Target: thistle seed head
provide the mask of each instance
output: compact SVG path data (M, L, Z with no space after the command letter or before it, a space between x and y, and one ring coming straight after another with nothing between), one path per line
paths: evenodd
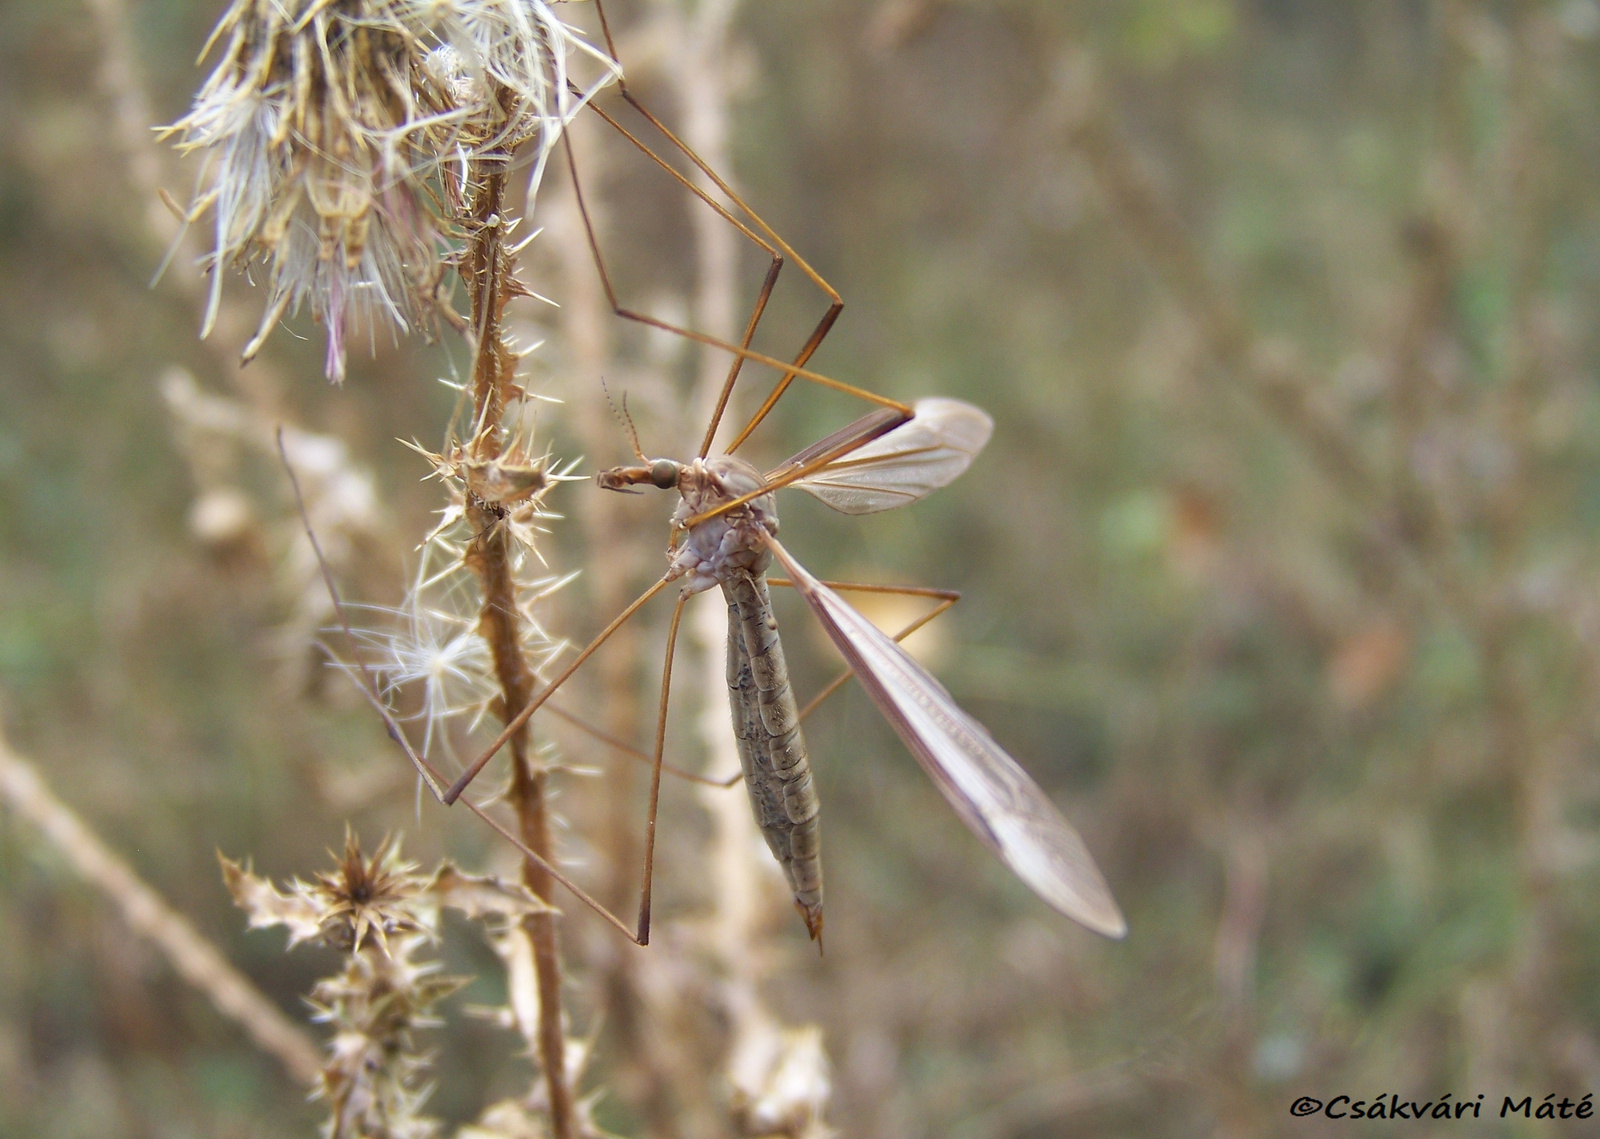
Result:
M353 831L347 829L345 848L333 872L316 874L310 890L321 911L322 940L331 946L352 951L359 950L369 934L386 954L389 935L414 932L425 927L415 911L416 898L425 881L414 875L415 864L401 860L396 842L386 837L371 857L363 854Z
M283 315L305 308L327 329L326 373L342 380L350 335L388 325L398 334L432 326L445 273L452 265L472 168L510 161L520 146L532 145L534 188L561 130L594 92L617 76L616 67L538 0L235 0L211 36L219 57L188 115L166 129L181 148L207 154L189 216L213 215L213 244L205 265L212 278L202 335L210 332L217 315L224 267L260 273L268 290L263 318L243 357L252 358ZM589 63L574 70L575 55Z

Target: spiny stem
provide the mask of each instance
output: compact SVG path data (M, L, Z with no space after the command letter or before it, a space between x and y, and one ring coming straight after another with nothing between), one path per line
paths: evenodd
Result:
M502 336L502 312L509 297L513 259L505 243L505 165L481 163L472 213L475 221L465 276L472 306L471 325L476 339L473 372L473 449L478 460L495 459L501 447L500 421L509 400L514 359ZM510 722L532 697L536 677L522 650L509 534L497 505L476 500L469 492L467 514L476 537L467 549L464 560L480 580L483 598L478 626L494 657L506 721ZM556 1139L573 1139L574 1108L565 1065L565 1036L562 1020L560 959L553 912L524 917L523 929L533 948L539 991L538 1049L547 1085L552 1132ZM546 860L552 858L545 772L536 769L529 752L529 734L525 726L511 737L512 777L508 799L516 813L522 842ZM523 882L542 899L550 901L552 883L547 871L529 859L524 861Z

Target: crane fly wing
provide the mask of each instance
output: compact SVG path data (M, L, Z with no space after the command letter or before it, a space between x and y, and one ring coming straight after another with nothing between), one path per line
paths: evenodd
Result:
M989 414L970 404L950 398L930 398L915 402L912 417L794 484L834 509L847 514L866 514L906 505L944 486L964 472L989 439L994 424Z
M893 408L878 408L798 452L780 466L765 473L763 480L770 484L782 477L799 471L813 463L820 462L827 466L846 453L850 453L910 420L912 415Z
M865 689L967 827L1045 901L1062 914L1108 937L1124 936L1125 921L1083 841L1039 787L978 722L961 709L940 684L891 639L804 569L774 538L767 542Z

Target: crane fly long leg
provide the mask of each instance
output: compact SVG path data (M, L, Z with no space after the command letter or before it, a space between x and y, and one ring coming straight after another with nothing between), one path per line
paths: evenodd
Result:
M844 582L822 579L819 583L837 591L871 593L927 598L955 603L961 599L961 592L935 587L887 585L888 584ZM791 579L768 577L769 584L787 588L799 588Z
M600 917L637 945L645 945L637 933L596 899L586 892L558 868L531 849L508 828L492 817L483 807L469 799L461 799L470 811L508 841L527 859L538 866Z
M744 360L749 359L778 370L780 378L763 403L727 448L727 454L736 451L762 422L796 378L803 378L884 406L904 409L904 405L851 385L844 384L804 368L833 327L844 306L841 295L701 157L635 97L619 73L618 90L626 102L699 171L760 231L759 235L701 187L690 180L597 104L588 105L625 139L691 193L771 257L767 279L751 313L743 339L738 346L624 307L613 288L585 202L569 142L565 146L576 197L599 274L613 312L618 316L681 335L693 341L735 354L698 454L707 456ZM813 284L828 295L829 306L791 363L784 364L749 347L785 258L793 261ZM602 4L596 5L608 52L621 69Z
M939 603L934 609L907 625L894 635L894 641L900 642L950 609L960 598L959 592L922 587L899 587L870 584L824 581L832 589L859 592L873 592L938 599ZM546 711L622 754L643 764L650 765L655 761L651 755L588 723L550 700L545 706ZM693 783L721 789L730 789L744 777L739 771L724 779L716 779L694 773L662 761L662 772ZM854 669L847 669L836 677L799 712L802 721L855 675ZM793 582L782 578L768 578L770 586L793 587Z
M1059 912L1108 937L1122 937L1127 925L1081 838L1043 792L977 721L960 709L943 686L901 648L800 565L770 534L765 543L791 576L799 592L851 666L870 697L967 827L1037 894Z
M613 301L612 308L617 316L684 337L690 341L729 352L739 358L759 363L785 374L789 378L799 378L884 407L893 408L910 415L909 405L796 365L713 336L624 307ZM598 267L604 268L597 240L590 225L586 209L581 210Z
M795 454L779 466L765 473L763 479L769 487L779 485L778 480L792 473L811 466L821 460L824 465L838 460L907 422L908 417L891 408L879 408L859 418Z
M735 356L720 391L697 455L702 458L708 455L744 362L744 356ZM759 322L763 316L782 267L782 260L775 256L772 261L748 320L740 345L742 350L748 350Z
M829 295L830 305L795 358L758 410L727 448L727 453L732 454L762 422L797 376L808 378L801 368L812 356L832 329L843 308L842 296L818 273L712 168L638 100L627 87L625 80L619 80L619 91L625 100L680 151L723 193L818 287ZM734 376L730 376L699 455L705 458L725 405ZM701 189L683 179L668 164L660 163L688 186L695 195L726 217L728 213ZM746 227L734 222L743 233L750 234ZM651 153L659 164L660 159Z
M680 595L675 606L669 627L662 678L654 749L645 842L643 877L637 928L637 940L640 945L648 945L653 881L653 866L658 810L671 675L677 637L688 595Z
M759 323L783 267L784 255L702 190L598 105L590 104L595 113L644 155L746 237L770 256L768 272L749 317L743 338L721 389L698 454L703 459L709 451ZM589 215L569 136L561 136L579 209L606 297L615 314L649 324L653 321L621 306L602 255ZM805 365L827 335L842 308L842 301L829 289L834 301L793 362L794 367ZM769 396L760 413L737 437L728 452L740 445L778 399L795 374L787 369L774 395ZM706 164L664 128L660 129L700 167L723 186ZM735 195L740 207L782 245L781 239ZM660 124L632 98L628 101L660 128Z
M545 711L570 724L579 731L629 757L647 765L653 762L652 756L621 739L597 728L550 700L545 705ZM688 781L714 787L729 787L732 783L713 779L687 771L672 764L663 762L662 767L663 772Z
M628 86L624 72L618 76L618 91L634 110L666 138L763 232L816 286L827 294L834 305L842 308L842 299L835 289L799 254L710 166L634 96ZM601 0L596 0L596 10L602 25L608 51L614 63L620 64ZM694 186L697 195L714 205L714 201Z
M496 819L481 805L464 798L460 801L476 816L515 847L525 858L536 865L604 920L636 944L642 944L635 931L584 890L556 866L534 851L519 837ZM347 669L341 669L384 722L387 734L399 747L442 804L443 775L416 752L386 705L376 693ZM364 673L365 669L357 642L350 640L351 649Z
M443 775L414 749L405 733L378 693L369 668L350 627L346 611L320 544L310 523L299 482L285 451L281 426L276 433L281 461L289 478L300 519L315 554L324 583L361 678L347 668L340 668L377 713L384 724L388 735L400 748L437 799L443 804ZM485 808L465 798L464 803L471 812L515 847L519 852L635 944L642 944L635 931L579 886L559 868L533 850L518 836L490 815Z
M632 145L694 196L699 199L748 239L763 249L770 257L781 265L784 259L778 249L740 220L728 209L705 192L600 106L590 103L590 109ZM669 132L668 136L681 150L690 151ZM738 206L748 214L752 212L740 201ZM568 146L569 164L571 159L571 152ZM648 112L642 112L650 119ZM699 156L693 156L697 163Z
M591 104L593 110L627 140L747 238L762 248L769 256L769 268L747 322L744 334L722 387L699 452L700 458L708 454L717 429L743 365L757 327L764 313L783 266L783 259L779 252L740 221L723 206L707 195L601 108ZM621 306L602 256L584 196L570 137L563 131L562 140L576 200L604 292L614 313L629 317L634 316ZM803 352L798 363L804 363L810 352Z
M444 783L441 775L415 751L379 696L376 684L349 623L346 610L320 543L311 525L299 480L287 454L282 425L276 429L275 439L281 462L288 477L302 526L315 555L324 584L336 613L347 644L355 658L361 678L356 684L382 716L389 735L401 746L420 777L436 797L442 801Z
M802 708L799 715L802 722L818 707L847 683L855 674L854 668L847 668L825 687ZM899 643L941 615L954 605L958 599L945 599L936 608L906 626L893 636L894 642Z
M583 649L571 664L513 717L496 738L453 783L440 800L446 805L452 805L470 783L494 755L516 734L555 691L624 623L668 584L669 580L665 575L632 603Z
M624 100L678 150L723 194L818 288L828 295L830 305L795 358L793 369L785 370L774 389L726 450L733 454L766 417L829 333L843 309L843 299L836 289L824 278L708 164L634 96L626 81L602 3L596 0L596 8L608 52L618 67L618 90ZM702 458L707 455L738 370L736 365L728 378L699 454ZM726 217L726 211L698 186L687 183L691 192ZM675 177L682 177L669 167Z
M895 642L899 643L951 608L960 598L960 597L943 599L936 608L906 626L892 637ZM855 675L855 670L849 667L820 692L801 710L800 717L802 721Z

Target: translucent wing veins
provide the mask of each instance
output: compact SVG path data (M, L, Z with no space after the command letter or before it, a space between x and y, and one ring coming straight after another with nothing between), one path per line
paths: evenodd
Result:
M962 401L946 398L930 398L915 402L912 417L794 484L835 509L848 514L872 513L911 503L948 484L964 472L989 439L994 424L986 412Z
M796 562L774 538L767 542L872 699L967 826L1037 894L1059 912L1108 937L1122 937L1127 925L1081 838L1029 776L978 723L956 704L945 689L901 648Z

